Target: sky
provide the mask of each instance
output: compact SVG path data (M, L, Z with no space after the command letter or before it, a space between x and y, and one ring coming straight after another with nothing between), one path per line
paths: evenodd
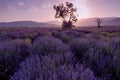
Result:
M59 5L57 4L63 3L68 1L73 3L76 8L77 6L77 10L78 18L80 19L84 18L101 17L120 17L120 0L0 0L0 22L4 22L17 21L24 21L22 20L27 21L25 20L30 21L36 21L41 22L53 20L56 18L54 18L55 14L55 10L53 9L53 5L55 4Z

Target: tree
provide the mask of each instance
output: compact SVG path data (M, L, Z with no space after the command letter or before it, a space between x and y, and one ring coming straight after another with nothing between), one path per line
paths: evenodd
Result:
M77 21L77 19L75 13L77 10L78 9L74 8L74 5L72 3L66 2L65 6L63 3L58 5L57 7L55 4L53 8L56 10L55 18L60 18L61 19L63 23L62 24L62 28L70 28L74 27L73 23Z
M101 24L103 21L103 19L99 18L96 19L96 21L99 29L100 27L101 29Z

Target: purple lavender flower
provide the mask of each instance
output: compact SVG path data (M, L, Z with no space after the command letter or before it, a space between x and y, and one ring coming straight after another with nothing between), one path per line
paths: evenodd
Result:
M26 61L22 62L21 66L20 64L20 69L16 72L15 73L10 79L11 80L83 80L81 79L86 80L96 80L96 78L95 78L93 73L89 68L85 68L81 65L77 64L75 66L70 63L67 63L66 60L63 61L65 62L62 62L62 57L60 60L56 59L61 57L57 57L55 56L60 56L59 53L58 55L54 56L56 55L49 55L41 57L37 55L32 56L27 58ZM67 57L64 58L66 59L70 57L65 56ZM66 53L64 54L68 54L70 53Z
M9 78L9 76L13 74L17 67L18 67L19 63L21 63L21 61L23 61L28 55L28 50L27 52L28 48L28 45L24 42L26 41L20 40L13 40L11 41L0 43L0 79L5 80Z
M33 53L37 53L41 55L44 55L50 53L61 53L70 52L69 48L66 44L62 43L62 41L56 38L55 38L48 36L44 36L42 37L38 37L34 42L32 47Z

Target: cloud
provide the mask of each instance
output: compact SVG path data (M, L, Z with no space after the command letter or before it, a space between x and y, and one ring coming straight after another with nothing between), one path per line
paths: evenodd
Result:
M33 5L30 5L30 8L27 10L31 12L35 12L39 11L39 8Z
M18 6L24 6L26 4L23 2L18 2Z

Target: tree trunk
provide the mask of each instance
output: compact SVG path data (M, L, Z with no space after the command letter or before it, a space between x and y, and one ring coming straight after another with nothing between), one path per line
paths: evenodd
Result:
M71 21L66 22L64 21L63 20L62 27L63 29L68 28L69 28L69 29L73 27L73 25Z
M98 28L101 28L100 24L98 22Z

